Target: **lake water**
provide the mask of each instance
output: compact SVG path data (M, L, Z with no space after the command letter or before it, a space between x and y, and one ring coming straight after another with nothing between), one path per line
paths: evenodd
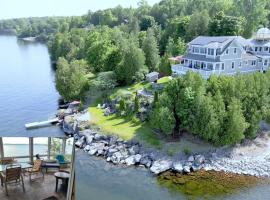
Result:
M101 158L92 157L86 153L80 150L77 150L76 155L76 184L77 200L87 200L91 199L96 200L102 199L117 200L195 200L199 199L218 200L266 200L270 199L270 184L261 184L256 186L243 188L235 191L229 194L211 197L212 196L202 197L194 197L191 190L188 194L184 194L171 187L165 187L160 184L155 176L145 169L138 167L125 167L117 166L107 162ZM210 185L205 187L211 187Z
M55 136L64 135L57 126L25 131L24 124L30 122L44 120L53 116L57 108L59 95L55 89L54 80L54 71L50 64L50 59L46 45L38 43L26 43L18 40L12 36L0 36L0 67L1 71L0 76L0 136L37 136L41 137L45 135ZM124 168L110 164L101 159L92 157L81 151L76 151L76 195L78 200L97 200L101 199L120 200L179 200L194 199L189 196L160 185L156 178L145 169L132 167ZM242 189L233 194L213 198L213 199L230 200L259 200L270 199L270 185L259 185L254 187ZM28 153L28 145L5 145L5 154L10 155ZM47 145L35 145L34 151L42 153L47 151Z
M48 127L40 129L26 130L24 126L25 123L46 120L54 115L58 106L59 95L55 88L54 79L54 70L50 63L50 59L46 45L39 43L31 43L22 41L13 36L0 36L0 107L0 111L1 115L0 120L0 136L44 136L44 134L54 136L64 135L58 127Z

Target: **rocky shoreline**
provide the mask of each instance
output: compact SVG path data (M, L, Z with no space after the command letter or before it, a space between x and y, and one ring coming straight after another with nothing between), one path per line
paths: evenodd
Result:
M133 166L131 165L143 166L149 169L153 174L160 174L166 171L172 171L185 174L201 170L211 171L210 170L227 172L245 175L251 175L259 177L270 177L270 153L268 150L264 155L258 156L252 156L241 153L235 152L235 148L220 148L213 151L200 153L189 155L181 154L181 156L172 157L162 154L158 149L149 149L142 144L135 140L125 141L114 135L105 135L97 130L93 130L89 127L81 127L82 121L88 119L82 114L76 114L75 116L69 117L69 120L64 120L63 125L64 129L70 133L73 132L75 140L76 147L82 149L91 156L96 156L103 157L108 162L118 165L122 165ZM85 129L81 131L80 129Z

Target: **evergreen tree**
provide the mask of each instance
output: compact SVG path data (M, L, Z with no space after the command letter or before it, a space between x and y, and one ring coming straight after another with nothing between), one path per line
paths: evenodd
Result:
M169 56L167 54L161 58L161 61L159 65L159 73L162 75L166 76L170 76L172 73L171 65L169 60Z
M145 54L145 61L147 68L148 66L149 71L156 71L158 67L160 61L158 45L157 46L157 41L154 35L154 33L152 29L148 29L146 37L143 42L142 48Z
M244 132L248 125L246 122L241 109L241 105L240 101L234 98L233 97L228 107L228 110L226 118L224 125L224 134L222 138L221 139L221 144L234 144L238 143L243 139L245 138Z
M139 99L137 93L134 100L134 111L136 114L139 110Z

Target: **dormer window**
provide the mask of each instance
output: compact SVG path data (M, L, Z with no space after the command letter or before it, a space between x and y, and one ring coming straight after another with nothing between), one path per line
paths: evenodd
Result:
M229 55L227 54L229 54L229 49L226 49L225 54Z

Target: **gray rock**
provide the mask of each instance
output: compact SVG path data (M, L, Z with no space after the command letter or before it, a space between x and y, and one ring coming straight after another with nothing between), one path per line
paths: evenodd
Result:
M111 158L111 161L115 164L120 163L120 162L123 158L123 156L119 151L114 153L113 154Z
M97 156L101 156L104 155L104 149L98 149L97 152Z
M181 162L177 161L178 162L174 162L173 165L172 169L176 171L176 172L180 172L180 174L183 170L183 166Z
M194 160L194 156L192 155L188 157L188 162L193 162Z
M200 170L204 167L201 165L194 165L190 168L193 169L191 170L195 172Z
M136 163L140 163L140 161L142 157L140 154L136 154L135 157L135 161Z
M205 162L205 157L202 155L196 155L195 157L194 164L197 166L199 166Z
M133 165L136 163L135 159L135 155L133 155L125 159L125 161L128 166Z
M150 168L152 164L152 160L147 156L145 156L141 158L140 163L145 166L145 167Z
M118 150L113 148L109 148L107 152L107 156L110 157L116 152L118 152Z
M84 149L84 151L89 151L90 149L90 145L86 145Z
M190 166L186 166L186 164L183 168L183 172L188 173L190 173Z
M116 144L116 143L118 139L118 137L116 136L111 136L109 142L110 145Z
M172 161L168 160L156 160L158 161L154 161L150 169L150 171L156 174L159 174L168 170L172 167Z
M94 136L92 135L87 135L86 138L86 142L87 144L91 144L93 142L94 138Z
M132 147L128 149L130 155L135 155L139 153L140 149L138 145L134 145L136 146L132 146Z
M97 134L94 135L94 139L97 141L101 139L103 137L101 135L97 133Z
M75 143L75 147L76 146L80 148L82 148L85 142L85 136L83 136Z
M107 157L106 161L109 162L111 161L111 157Z
M88 151L89 155L95 155L97 153L97 149L94 147L90 147L90 150Z

